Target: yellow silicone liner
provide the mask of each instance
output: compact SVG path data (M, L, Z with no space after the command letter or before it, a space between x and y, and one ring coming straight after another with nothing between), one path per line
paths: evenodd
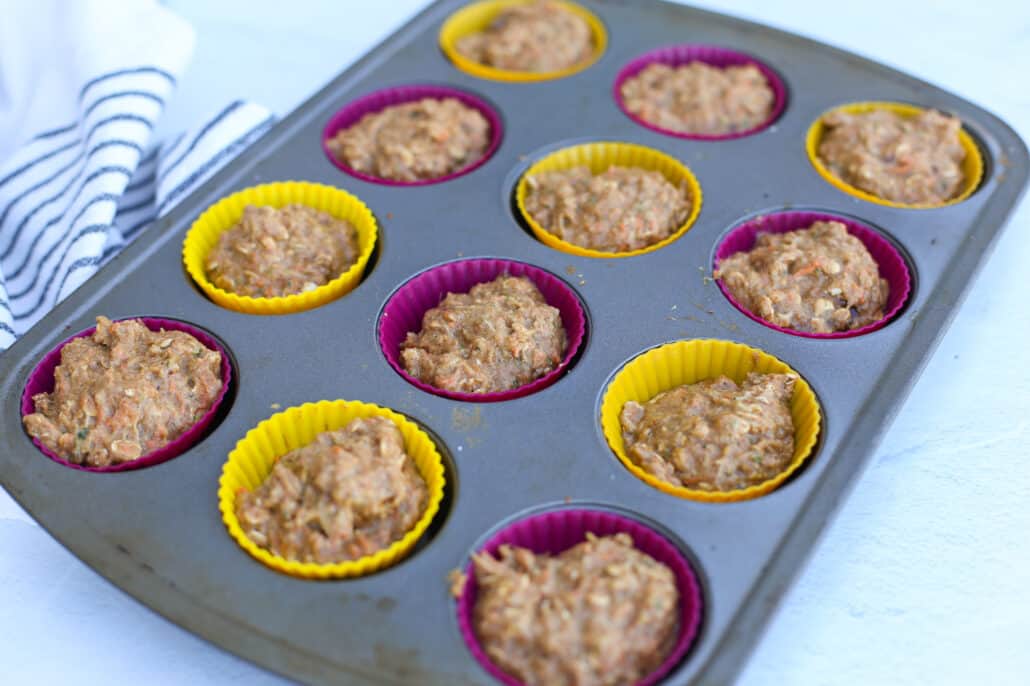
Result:
M389 409L374 404L355 401L337 400L310 403L286 409L261 422L241 439L229 455L219 480L218 499L223 521L230 535L251 555L272 569L298 577L318 579L351 577L365 575L391 566L408 554L423 534L439 510L443 494L445 478L442 458L430 437L412 421ZM429 497L425 512L412 529L387 548L356 560L329 564L305 563L284 558L256 545L242 531L234 509L238 492L255 489L264 481L278 458L290 451L311 443L319 433L342 428L354 419L373 416L385 417L396 423L404 438L406 452L412 458L428 487Z
M818 149L824 134L823 117L832 112L840 111L852 114L860 114L878 110L886 110L906 118L916 117L927 109L902 103L872 101L851 103L834 108L821 114L810 127L806 137L806 152L811 163L819 174L831 185L857 198L882 205L899 208L924 209L943 207L961 202L969 197L979 186L983 176L984 166L983 158L979 147L965 129L959 129L959 140L966 154L962 164L964 184L958 196L941 203L908 204L887 200L862 190L849 184L831 172L818 157Z
M467 5L451 15L444 24L439 35L440 48L458 69L476 77L505 82L534 82L562 78L579 72L593 65L605 51L607 44L607 34L603 23L591 12L575 3L557 0L557 4L568 11L581 17L588 23L593 37L594 54L590 60L566 69L552 72L527 72L499 69L479 63L460 54L456 48L458 40L468 35L485 31L496 16L506 8L522 4L527 4L534 0L484 0Z
M347 293L359 284L376 242L378 231L376 221L368 207L356 197L340 189L310 182L288 181L249 187L220 200L198 217L186 235L183 248L183 258L187 272L209 298L225 308L251 314L274 315L298 312L318 307ZM349 222L357 230L358 260L341 275L326 284L307 292L280 297L252 297L235 294L215 286L208 278L204 266L205 258L215 246L221 233L239 222L246 205L281 207L293 203L303 204Z
M627 401L644 403L660 393L685 384L690 384L723 374L740 384L749 372L770 373L798 373L770 354L743 344L721 340L697 339L670 343L648 350L628 362L614 377L606 390L602 401L600 417L603 432L609 445L626 468L638 478L663 492L687 499L710 502L728 502L752 499L773 491L801 466L810 455L817 441L821 423L821 415L817 398L808 383L798 375L791 404L791 411L795 429L795 452L792 461L786 469L767 481L747 488L731 491L708 491L675 486L657 478L639 467L626 454L618 415Z
M655 251L670 244L685 234L699 216L703 198L701 188L695 176L687 167L671 156L651 148L635 144L619 142L599 142L578 145L558 150L544 157L532 165L521 177L516 188L516 200L519 211L539 241L555 249L574 255L601 258L616 258L640 255ZM602 173L613 165L658 171L676 187L685 187L691 202L691 210L686 220L673 234L659 242L638 250L618 252L608 252L582 247L563 240L538 223L527 210L525 203L528 191L528 177L547 171L565 170L579 166L587 166L594 175Z

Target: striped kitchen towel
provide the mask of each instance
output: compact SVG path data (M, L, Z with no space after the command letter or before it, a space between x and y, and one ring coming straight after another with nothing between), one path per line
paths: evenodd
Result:
M157 144L150 140L154 126L191 54L195 36L189 24L151 0L37 0L33 2L0 2L4 19L0 24L0 350L4 349L96 271L101 264L143 233L152 220L162 215L223 164L267 130L274 118L261 106L237 101L218 109L214 116L189 131Z

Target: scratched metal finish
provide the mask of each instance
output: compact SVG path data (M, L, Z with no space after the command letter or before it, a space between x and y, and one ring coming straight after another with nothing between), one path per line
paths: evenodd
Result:
M355 64L202 187L0 357L0 483L53 535L99 573L161 614L232 652L300 681L353 684L489 684L461 641L444 578L490 530L512 517L569 500L622 509L666 532L694 561L704 584L705 618L697 643L666 683L718 684L732 679L833 511L854 484L946 326L1026 185L1027 150L1012 130L988 112L937 88L848 53L770 28L680 6L608 0L580 0L601 17L610 32L610 47L598 63L574 77L536 84L508 84L479 80L455 70L436 47L441 22L466 0L440 0ZM410 558L389 570L360 579L320 582L288 578L253 561L225 532L216 507L216 483L226 455L243 433L281 406L339 397L391 406L431 428L449 458L453 486L440 525ZM659 493L627 473L605 444L598 423L599 400L607 381L625 360L658 343L690 337L719 337L758 346L792 365L811 383L822 403L824 422L820 444L804 472L772 494L754 501L722 505L691 502ZM39 455L21 428L17 402L35 360L68 334L89 326L96 314L175 316L220 336L234 356L238 380L224 420L194 449L162 466L103 476L67 469ZM584 352L567 376L539 394L502 404L468 405L420 392L393 372L378 349L373 330L386 297L413 273L458 256L499 256L527 261L567 279L587 303L590 328ZM355 292L311 312L280 317L250 316L225 310L206 300L185 276L180 259L181 241L192 220L208 205L239 188L291 178L345 187L370 205L382 228L375 265ZM825 342L779 334L738 313L705 277L718 237L745 216L783 207L815 207L850 214L883 230L902 248L914 270L915 290L903 314L880 331L858 338ZM511 193L518 175L541 153L579 140L628 140L661 149L690 165L705 191L701 216L686 236L652 255L616 260L581 259L546 248L521 228L511 209ZM954 207L920 211L893 209L853 199L823 182L806 160L802 138L813 119L830 106L866 98L907 101L958 113L981 144L988 162L986 179L974 197ZM481 169L446 184L394 189L353 179L329 164L320 148L320 130L330 115L356 96L387 85L444 81L483 96L500 111L506 130L501 148ZM788 107L773 129L726 143L680 140L637 127L618 110L609 93L616 73L630 58L659 45L682 42L722 43L757 55L781 74L789 87Z

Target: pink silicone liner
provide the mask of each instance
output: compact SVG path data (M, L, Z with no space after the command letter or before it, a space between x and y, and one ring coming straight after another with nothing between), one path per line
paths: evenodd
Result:
M179 437L160 448L132 461L104 467L89 467L72 463L62 458L34 438L33 442L42 453L56 462L76 470L102 473L126 471L152 466L168 460L184 452L198 442L215 417L228 390L232 377L232 366L227 352L219 342L207 333L177 320L147 317L134 317L126 319L137 319L152 331L168 330L184 332L193 336L207 348L218 351L221 357L222 388L209 410L191 427ZM29 377L22 395L21 410L23 417L36 411L33 396L39 393L52 392L55 384L54 373L61 360L61 351L70 341L92 335L97 327L91 327L72 336L62 342L43 357Z
M467 92L449 87L430 85L406 85L379 90L361 97L345 106L330 118L323 131L322 148L329 161L347 174L362 180L389 186L420 186L444 182L470 173L486 162L498 148L503 136L503 126L499 115L487 102ZM329 142L337 132L355 124L367 114L379 112L387 107L420 100L427 98L441 99L452 98L479 111L488 121L492 137L486 150L480 159L461 169L441 177L414 181L397 181L378 177L355 170L335 157L329 147Z
M719 46L698 44L683 44L658 48L642 55L629 62L617 75L613 89L613 96L620 109L631 119L641 126L663 134L686 139L716 141L740 138L760 132L777 120L785 108L787 100L787 89L781 77L765 64L748 54ZM636 75L650 64L658 62L675 68L696 61L723 68L733 66L753 65L764 75L774 94L774 104L768 120L759 125L747 130L726 134L700 134L679 132L656 126L631 113L624 104L621 93L623 82Z
M523 262L491 258L477 258L453 261L433 267L409 279L388 300L379 321L379 342L387 361L408 382L424 391L452 399L471 402L495 402L509 400L534 393L554 383L566 370L582 344L586 329L586 318L580 299L570 287L551 273ZM526 277L536 285L548 304L558 309L566 332L567 346L563 359L554 370L528 384L508 391L488 393L474 393L454 392L434 387L415 378L405 371L400 361L400 347L408 332L418 332L422 327L423 316L430 309L439 305L448 293L466 293L477 284L491 281L504 274Z
M630 518L601 510L571 508L552 511L530 516L506 526L490 538L480 550L496 556L499 547L504 544L527 548L538 554L556 555L584 541L587 532L602 536L624 533L631 535L635 547L671 569L675 576L680 597L681 610L678 639L666 660L636 686L650 686L657 683L680 662L696 638L702 619L702 596L697 576L684 556L673 543L650 528ZM493 664L479 643L473 628L473 616L477 593L477 583L471 562L466 568L467 580L456 607L459 630L472 655L484 669L502 683L511 686L522 686L522 683Z
M720 242L715 253L714 268L724 259L736 253L751 251L759 233L781 233L806 228L818 221L838 221L846 226L848 233L859 239L867 249L878 266L881 277L887 280L889 288L888 299L884 309L884 317L873 323L853 330L830 333L816 333L800 331L777 326L752 313L730 293L721 280L717 280L718 286L727 299L739 310L751 319L777 331L803 337L821 339L835 339L855 337L878 330L888 323L906 303L911 290L911 274L906 262L898 250L880 233L865 225L841 215L811 211L784 211L759 216L732 229Z

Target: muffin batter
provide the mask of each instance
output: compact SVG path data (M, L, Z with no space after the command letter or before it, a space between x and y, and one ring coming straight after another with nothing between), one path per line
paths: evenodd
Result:
M547 304L537 287L528 278L503 275L490 282L478 284L465 294L448 293L441 304L425 313L420 333L409 332L401 347L401 364L409 374L434 387L455 392L482 393L505 391L527 384L553 370L562 360L567 344L559 310Z
M764 123L770 116L775 100L775 95L764 75L754 65L732 66L721 68L697 61L676 67L654 62L621 84L621 93L624 106L633 114L652 125L674 132L710 135L721 135L750 130Z
M334 156L352 169L379 178L407 182L438 178L460 170L479 160L486 153L490 140L490 124L479 111L453 98L425 98L417 101L387 107L378 112L367 114L357 123L336 133L327 144Z
M691 200L683 189L676 187L657 171L614 166L595 177L585 165L566 170L543 172L527 178L526 210L538 224L565 241L586 248L608 252L620 252L641 249L668 238L686 221L691 209Z
M679 595L672 570L634 548L631 537L624 533L600 538L588 533L587 540L554 557L537 555L524 548L501 545L499 560L483 552L473 557L478 588L474 614L474 632L492 663L529 686L619 686L636 683L660 666L673 647L677 636Z
M221 234L216 245L205 259L205 268L211 283L224 290L248 297L280 297L309 291L328 283L342 274L356 261L358 254L357 233L353 226L324 212L299 204L290 204L280 208L247 205L239 222Z
M762 374L751 372L740 386L725 376L681 386L659 394L645 403L627 402L620 415L626 454L643 470L672 485L709 491L731 491L762 483L784 470L792 460L794 449L794 429L790 406L796 377L788 374Z
M889 292L887 281L879 276L878 266L861 241L847 232L844 223L833 221L819 221L806 228L783 233L760 233L751 251L737 253L721 261L714 274L743 306L757 316L778 326L812 333L828 333L859 328L882 319Z
M222 388L221 353L206 347L188 333L177 331L151 331L137 319L114 322L98 316L96 331L90 336L73 340L61 349L61 361L54 371L54 391L33 396L35 411L23 418L26 431L59 456L72 463L93 467L104 467L135 460L164 446L184 433L210 409Z
M961 190L964 179L962 166L966 154L959 140L960 119L929 109L914 117L903 117L887 110L875 110L870 112L855 114L838 111L825 115L822 120L825 130L817 155L833 174L852 186L886 200L908 204L938 204L955 197Z
M280 457L263 483L252 491L239 493L235 509L243 532L255 544L287 559L313 563L333 563L356 559L386 548L414 527L426 508L429 490L412 460L406 453L402 434L395 423L384 417L356 418L342 429L320 433L313 442Z
M458 40L455 47L460 54L478 63L502 70L539 73L564 70L590 60L594 51L593 39L590 27L584 19L549 0L540 1L504 8L484 31L466 36Z

